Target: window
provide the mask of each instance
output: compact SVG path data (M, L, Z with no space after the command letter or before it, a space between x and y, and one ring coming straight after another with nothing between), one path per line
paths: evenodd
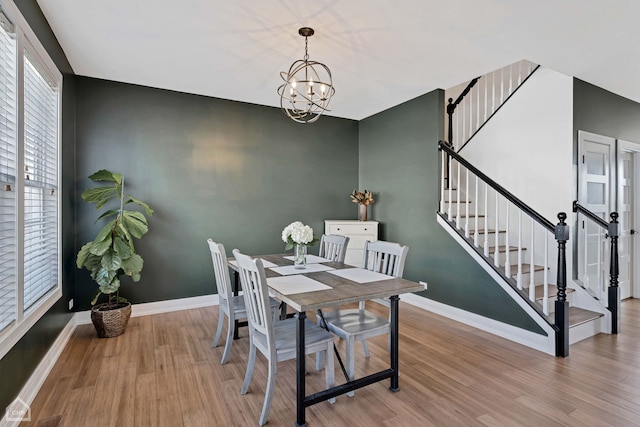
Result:
M61 76L13 4L7 1L0 1L0 359L61 296L59 190L60 106Z

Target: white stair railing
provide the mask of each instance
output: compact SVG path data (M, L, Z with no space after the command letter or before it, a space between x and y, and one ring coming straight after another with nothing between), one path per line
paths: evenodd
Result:
M466 144L536 69L538 65L526 60L522 60L472 80L461 90L456 88L447 91L445 95L449 103L447 107L448 135L448 143L459 152Z

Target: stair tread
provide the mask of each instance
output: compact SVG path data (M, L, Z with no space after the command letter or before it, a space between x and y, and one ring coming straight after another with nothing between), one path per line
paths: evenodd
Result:
M490 235L491 234L495 233L495 229L489 228L488 227L487 231ZM483 228L482 228L478 230L478 234L483 234L485 233L485 229ZM506 230L500 229L499 228L498 233L506 233ZM475 231L475 229L470 229L469 231L470 233L474 233Z
M502 253L506 252L506 245L499 245L498 248L498 253ZM492 245L488 247L490 255L491 254L495 252L495 245ZM519 247L515 246L509 246L509 251L517 251ZM526 250L525 246L524 248L523 246L522 251Z
M576 326L598 318L605 316L601 313L592 311L584 309L577 307L569 307L569 323L570 327Z
M518 266L514 264L515 265L510 265L510 276L514 276L517 275L518 271ZM529 264L523 264L522 267L522 273L525 274L529 273L531 270L531 265ZM534 265L534 272L539 271L544 271L544 266L538 265ZM499 267L504 269L504 264Z
M543 284L535 284L535 300L542 300L544 296L544 288ZM555 298L557 295L557 286L549 284L548 287L548 298ZM565 292L568 294L576 291L572 288L567 288Z
M574 327L588 322L599 318L605 316L602 313L588 310L577 307L569 307L569 328ZM552 323L555 319L555 313L551 313L547 317Z
M469 215L470 218L475 218L476 216L475 214L470 212ZM477 217L480 218L485 218L485 215L483 214L478 214ZM461 212L460 215L460 217L465 217L466 219L466 211L465 213Z

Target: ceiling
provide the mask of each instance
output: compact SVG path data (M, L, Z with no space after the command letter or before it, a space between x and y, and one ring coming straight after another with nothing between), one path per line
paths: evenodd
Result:
M332 100L330 115L359 120L438 88L447 88L519 60L526 59L640 102L640 27L637 22L640 11L640 2L636 0L547 0L525 1L503 0L394 0L269 0L172 0L37 0L76 73L80 75L271 106L280 106L276 89L282 82L279 74L304 55L304 39L296 33L301 26L312 26L316 32L309 40L309 58L325 63L332 71L336 93Z

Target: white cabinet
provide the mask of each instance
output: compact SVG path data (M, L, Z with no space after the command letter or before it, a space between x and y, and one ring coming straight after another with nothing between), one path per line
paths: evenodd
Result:
M325 220L325 234L334 234L348 236L350 239L347 249L344 263L358 267L362 267L364 243L368 240L373 241L378 240L378 221L341 220Z

